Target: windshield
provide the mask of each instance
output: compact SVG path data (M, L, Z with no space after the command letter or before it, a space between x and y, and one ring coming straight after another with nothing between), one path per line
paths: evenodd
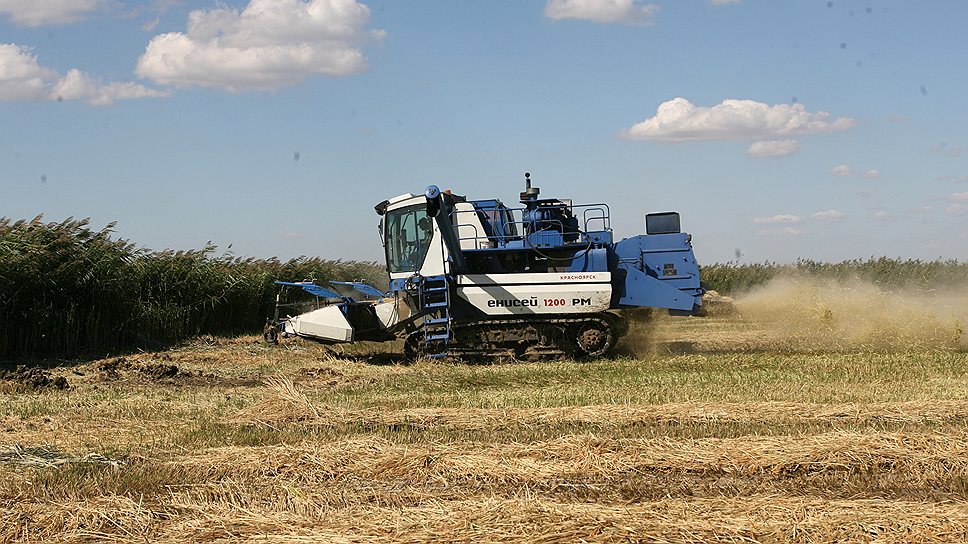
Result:
M431 218L427 216L425 205L421 204L386 212L385 221L385 243L388 271L392 273L403 272L414 272L420 269L426 256L433 231Z

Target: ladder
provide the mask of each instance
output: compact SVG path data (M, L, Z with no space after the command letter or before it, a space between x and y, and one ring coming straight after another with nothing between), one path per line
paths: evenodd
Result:
M425 276L420 284L419 295L421 311L424 315L423 324L423 346L425 355L429 358L436 359L446 357L449 344L452 339L452 322L450 312L450 283L446 275Z

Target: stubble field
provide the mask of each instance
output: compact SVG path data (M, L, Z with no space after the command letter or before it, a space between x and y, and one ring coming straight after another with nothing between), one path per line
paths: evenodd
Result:
M636 327L614 357L591 362L405 363L380 345L338 351L295 340L269 347L255 337L200 338L175 349L68 364L33 373L9 371L0 383L0 541L549 542L954 542L968 540L968 356L962 315L896 294L881 300L858 285L818 290L814 284L775 285L740 302L739 313L698 318L658 318ZM44 379L65 377L66 390Z

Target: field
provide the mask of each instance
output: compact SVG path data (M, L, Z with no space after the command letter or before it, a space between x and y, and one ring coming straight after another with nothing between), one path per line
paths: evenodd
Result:
M405 363L382 345L336 350L294 340L270 347L255 337L199 337L176 348L7 373L0 386L0 541L539 542L952 542L968 540L968 359L962 299L925 300L924 294L883 293L861 285L820 286L808 281L775 284L740 300L739 312L700 318L656 318L636 326L615 357L591 362Z

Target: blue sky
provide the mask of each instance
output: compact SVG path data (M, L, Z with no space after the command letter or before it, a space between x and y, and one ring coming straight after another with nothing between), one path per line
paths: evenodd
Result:
M642 233L645 212L677 210L702 262L814 259L829 260L883 256L968 259L968 45L962 26L968 18L968 2L741 1L525 0L465 1L238 0L232 1L0 0L0 215L16 219L90 217L96 227L117 220L117 235L155 249L201 248L208 240L239 255L382 260L374 203L404 192L419 192L431 182L473 198L497 197L513 204L527 170L545 195L610 204L613 226L620 237Z

